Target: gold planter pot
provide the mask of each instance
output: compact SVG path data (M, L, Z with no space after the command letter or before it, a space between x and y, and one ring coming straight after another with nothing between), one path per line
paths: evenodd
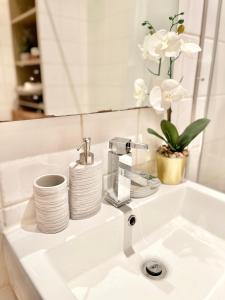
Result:
M162 183L170 185L175 185L180 183L183 181L184 175L187 159L187 157L172 158L166 157L162 155L158 152L156 155L157 166L158 176Z

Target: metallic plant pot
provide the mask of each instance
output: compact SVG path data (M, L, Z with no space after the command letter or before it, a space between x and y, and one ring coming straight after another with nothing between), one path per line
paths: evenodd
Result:
M180 183L183 181L184 175L187 159L187 157L172 158L166 157L162 155L159 153L157 153L156 156L157 165L158 177L161 181L162 183L170 185L175 185Z

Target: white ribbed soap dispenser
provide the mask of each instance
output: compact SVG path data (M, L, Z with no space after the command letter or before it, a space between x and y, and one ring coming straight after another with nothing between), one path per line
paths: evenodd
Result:
M72 219L82 219L87 218L95 214L99 211L101 207L102 193L102 161L94 161L94 154L90 152L91 138L84 138L82 144L78 147L78 151L83 148L83 152L80 155L80 159L76 162L71 163L69 167L70 183L70 213Z

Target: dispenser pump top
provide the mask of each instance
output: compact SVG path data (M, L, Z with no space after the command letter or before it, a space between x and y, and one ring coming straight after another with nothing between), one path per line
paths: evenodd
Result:
M91 139L92 138L83 138L83 142L82 143L77 149L77 151L80 151L83 147L83 152L80 153L80 158L78 162L79 164L84 165L90 165L94 163L94 155L91 151L90 153Z

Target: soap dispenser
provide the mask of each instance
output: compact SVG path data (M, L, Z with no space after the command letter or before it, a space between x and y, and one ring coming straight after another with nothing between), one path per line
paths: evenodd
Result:
M69 196L70 207L70 211L71 219L82 219L87 218L94 215L99 211L101 207L102 193L102 161L95 161L94 154L90 151L91 143L91 138L84 138L82 143L77 149L78 151L83 150L80 154L79 160L70 164L69 168L70 186Z

